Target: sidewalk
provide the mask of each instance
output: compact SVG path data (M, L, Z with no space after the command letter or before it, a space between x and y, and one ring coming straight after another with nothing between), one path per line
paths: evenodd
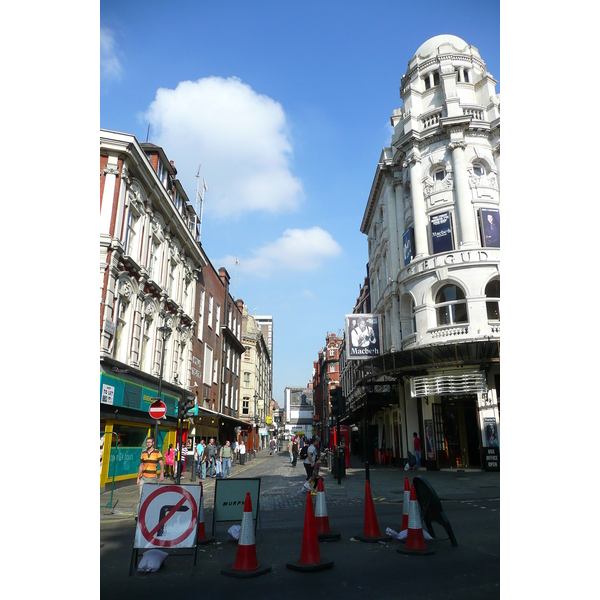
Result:
M425 468L415 470L405 471L401 468L388 465L373 465L369 464L369 480L371 492L374 502L403 502L404 484L405 476L411 483L415 475L425 479L432 485L441 501L500 498L500 472L486 472L479 469L446 469L438 471L429 471ZM337 501L364 501L366 482L364 465L357 456L350 455L350 464L340 484L327 467L321 469L326 495ZM111 490L110 482L106 487L106 491L100 494L100 521L128 519L133 519L137 514L139 498L139 489L134 479L131 484ZM281 467L287 466L287 452L278 452L274 458L269 457L268 450L257 453L256 458L232 469L231 477L260 477L266 475L272 476L273 461L278 460ZM212 510L215 480L208 477L202 481L205 510ZM199 485L200 481L197 477L192 482L190 466L181 482L185 485ZM272 497L278 494L284 496L286 492L261 489L261 498L263 493ZM302 471L294 470L293 477L301 477ZM173 480L167 479L162 484L172 484Z

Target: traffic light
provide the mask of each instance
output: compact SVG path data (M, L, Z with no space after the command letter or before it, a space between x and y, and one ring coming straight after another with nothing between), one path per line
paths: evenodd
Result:
M345 409L345 404L343 395L341 387L334 387L330 391L331 415L336 416L342 415Z
M189 412L194 409L195 405L195 397L189 397L187 398L180 398L178 405L178 419L183 419L194 415Z

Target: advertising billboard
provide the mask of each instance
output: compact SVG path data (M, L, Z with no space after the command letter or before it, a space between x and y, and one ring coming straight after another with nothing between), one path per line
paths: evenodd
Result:
M381 334L380 329L381 315L375 314L351 314L345 315L346 337L348 345L347 360L362 360L381 355Z

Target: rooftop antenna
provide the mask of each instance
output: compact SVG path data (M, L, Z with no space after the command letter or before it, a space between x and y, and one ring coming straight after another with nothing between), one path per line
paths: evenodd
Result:
M196 177L198 179L197 183L196 194L196 212L199 216L199 220L198 237L197 241L200 242L201 238L202 217L203 209L204 195L207 190L208 192L208 186L207 186L204 178L202 178L202 192L201 196L199 192L200 182L200 175L201 165L200 163ZM198 207L198 202L199 204L199 210Z
M147 135L146 143L148 143L149 138L150 124L149 122L148 126Z
M237 266L239 263L239 259L237 258L235 258L234 275L234 288L233 295L234 301L236 298L236 286L237 270Z

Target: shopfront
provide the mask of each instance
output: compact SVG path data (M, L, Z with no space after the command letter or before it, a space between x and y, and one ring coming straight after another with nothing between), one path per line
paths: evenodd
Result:
M120 486L136 480L139 466L140 455L145 446L145 440L150 435L154 436L157 421L150 416L148 410L150 405L158 395L158 388L152 383L136 377L129 373L108 373L101 370L100 377L100 486L113 485ZM158 438L154 443L164 454L170 443L176 446L177 424L176 410L178 398L172 391L166 390L160 395L167 408L167 416L158 423Z

